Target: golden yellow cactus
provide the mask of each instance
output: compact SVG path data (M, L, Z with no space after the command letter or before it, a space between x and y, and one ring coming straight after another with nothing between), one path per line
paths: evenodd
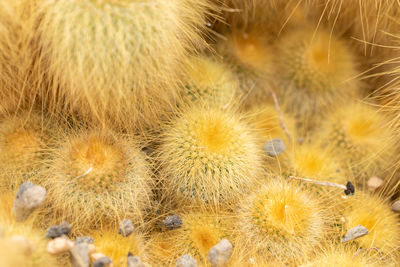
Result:
M182 204L188 204L193 203L211 205L230 203L237 200L239 196L251 189L263 173L262 164L262 151L257 142L257 138L253 133L248 125L239 114L230 109L208 108L199 105L185 109L166 127L158 153L158 159L161 164L160 174L165 184L165 196Z
M323 30L316 31L309 26L299 30L289 32L276 42L277 51L277 74L280 78L280 88L277 92L288 111L295 115L303 129L308 129L318 122L315 121L324 112L341 101L357 95L358 87L358 81L354 79L357 73L354 55L344 41L327 31Z
M49 150L51 122L45 117L35 113L20 113L20 114L3 117L0 123L0 157L1 179L0 184L2 188L11 189L17 188L23 182L27 180L34 182L40 182L46 174L46 164L49 159Z
M232 103L236 100L235 98L239 96L238 87L239 86L236 78L232 72L222 63L209 57L203 56L197 56L190 58L188 64L186 78L186 85L182 93L184 102L194 103L199 102L223 107Z
M62 109L87 121L94 121L103 125L121 127L125 129L142 131L148 127L158 125L160 118L168 111L174 107L184 59L198 46L205 43L200 36L200 32L206 28L205 12L213 9L210 0L159 0L141 1L111 0L53 1L40 1L37 10L38 24L36 33L40 49L40 69L48 78L42 89L42 97L50 111L58 112Z
M0 261L2 266L11 267L18 267L22 266L31 267L42 266L47 267L57 266L56 258L47 253L46 249L48 240L45 239L45 231L35 228L33 222L34 218L32 217L26 221L22 222L16 222L12 216L13 196L10 192L6 192L2 191L0 199L0 228L2 232L0 239L0 248L1 246Z
M341 162L342 167L351 170L359 185L365 185L367 179L373 176L384 177L384 172L393 162L390 161L395 157L396 149L394 134L389 126L389 123L385 115L376 108L369 104L354 102L350 102L330 114L321 126L322 132L319 132L320 136L338 157Z
M87 229L100 228L117 225L119 220L129 218L141 227L144 219L144 210L150 207L151 199L152 178L150 174L150 167L143 152L141 152L135 140L130 137L125 138L118 135L83 131L71 134L63 139L53 154L54 158L51 168L52 176L47 179L45 185L49 192L49 201L52 207L51 222L67 221L73 225L73 230L78 233Z
M277 177L275 177L261 187L254 193L250 196L242 201L238 214L239 221L238 226L238 244L247 244L249 255L255 254L263 254L266 258L295 260L300 256L312 252L314 247L319 245L327 232L327 227L330 220L317 198L308 192Z
M400 245L400 222L398 217L391 209L390 205L376 195L372 195L359 191L353 196L349 196L346 201L346 206L344 212L344 221L345 219L343 234L348 230L359 225L365 226L368 230L370 232L366 235L354 240L359 248L369 249L373 247L377 248L383 256L395 259L399 256L398 249Z

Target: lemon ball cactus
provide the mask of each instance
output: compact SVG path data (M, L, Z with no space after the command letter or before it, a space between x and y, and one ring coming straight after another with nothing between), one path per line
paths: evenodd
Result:
M113 263L113 266L127 266L127 256L129 252L133 254L132 255L140 257L142 261L146 262L147 258L147 249L144 235L141 233L135 231L128 236L124 237L118 233L118 231L114 229L105 229L100 231L97 231L91 234L91 237L93 237L95 246L97 251L103 254L111 259Z
M194 102L192 103L200 102L223 107L235 101L238 96L238 83L236 78L229 68L222 63L209 57L203 56L192 56L187 64L188 64L186 78L187 82L183 92L183 97L185 102Z
M257 142L257 138L253 133L249 125L242 119L241 115L229 109L209 108L199 105L184 109L165 129L157 157L161 164L160 176L164 178L165 190L164 195L171 200L184 204L195 203L203 205L214 205L230 203L238 199L241 194L246 192L252 187L263 172L262 163L262 151Z
M294 260L301 255L306 255L312 251L314 247L320 244L327 231L327 224L330 219L325 213L324 209L320 204L318 199L308 192L279 178L275 178L262 186L253 194L243 200L238 211L238 216L239 220L238 225L238 244L248 244L250 255L255 253L262 254L266 257L277 259L287 259Z
M0 125L0 151L1 187L8 189L14 189L21 183L28 179L35 182L40 182L46 174L47 167L46 163L49 159L49 151L51 126L51 122L47 118L36 113L30 113L25 112L14 115L10 115L2 118Z
M278 92L288 110L294 114L303 125L304 129L311 127L315 124L315 119L324 111L341 100L357 95L358 83L356 79L353 79L357 73L354 55L344 41L327 31L321 30L315 32L314 28L304 27L303 29L289 32L280 39L276 44L278 50L277 55L277 74L280 78L280 83L281 87Z
M150 207L152 194L151 190L153 181L150 172L150 168L145 155L140 150L136 141L131 137L123 137L119 135L110 133L97 133L90 130L86 131L78 131L67 136L58 146L53 153L54 161L51 167L52 176L46 180L46 187L49 192L49 201L52 207L52 214L48 216L52 222L68 221L72 225L76 234L88 229L101 228L108 226L114 226L123 218L129 218L137 225L142 225L144 218L144 210Z
M0 228L2 232L0 239L0 248L1 246L0 261L2 266L13 267L25 266L29 267L42 266L56 266L57 262L56 258L46 252L47 242L44 231L34 227L34 218L32 217L23 222L16 222L12 215L12 204L14 196L8 192L3 191L0 198Z
M395 259L399 256L398 249L400 245L400 222L397 215L392 211L390 205L381 198L375 195L370 195L360 191L353 196L348 197L346 200L346 206L343 213L345 222L344 225L344 233L349 229L361 225L367 228L369 232L368 234L352 241L360 248L369 249L373 247L377 248L383 256Z
M387 117L376 108L369 104L355 102L350 102L330 114L322 125L320 135L321 139L326 140L327 145L331 147L333 152L337 155L343 167L352 171L358 185L365 185L367 179L373 176L383 177L386 169L392 164L391 160L396 154L394 134L389 126Z
M221 239L229 236L233 229L229 229L232 227L232 215L222 212L200 210L202 211L190 211L180 214L182 221L182 225L180 228L161 233L155 235L151 242L150 250L154 259L154 262L161 261L164 265L174 264L179 257L185 254L189 254L194 257L199 265L207 265L208 261L207 256L210 249L214 246L219 243Z
M199 33L206 28L206 12L212 14L212 1L174 0L158 0L140 1L112 0L54 1L40 1L37 10L37 38L40 49L40 71L46 73L48 78L42 91L42 97L51 110L58 111L62 108L69 113L89 121L93 121L109 127L113 126L142 131L149 127L158 125L160 118L168 111L174 107L184 59L200 45L205 43Z

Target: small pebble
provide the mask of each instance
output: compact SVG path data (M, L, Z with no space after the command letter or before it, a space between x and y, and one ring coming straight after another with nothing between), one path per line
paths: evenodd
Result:
M89 251L89 247L87 243L79 243L81 244L77 244L70 250L71 254L71 263L73 267L89 267L90 261Z
M186 254L184 255L178 259L176 263L176 267L197 267L197 263L195 259L190 255L188 254Z
M46 234L46 238L50 238L53 239L59 237L63 235L68 235L72 228L67 222L64 222L59 225L52 226L47 230Z
M103 267L110 266L112 264L112 260L108 257L104 257L100 258L93 262L92 265L94 267Z
M383 182L383 180L381 178L374 176L370 178L369 179L367 183L368 189L370 192L374 192L375 191L382 186Z
M226 239L222 239L221 241L210 249L207 257L210 262L214 267L217 266L223 266L228 260L231 254L232 250L232 244Z
M77 237L75 241L75 244L84 243L93 244L94 240L92 237L88 236L80 236L82 237Z
M91 259L93 263L94 262L104 257L106 257L105 255L99 252L95 253L91 253L90 256Z
M361 225L359 225L357 226L352 228L348 230L344 237L342 239L342 243L346 242L359 238L368 234L370 234L369 233L368 229Z
M131 220L129 219L125 219L121 221L119 225L119 229L118 234L123 235L121 236L126 237L133 233L134 229L134 226Z
M395 201L392 205L392 211L396 212L400 212L400 200Z
M74 242L73 242L64 236L53 239L47 243L47 252L50 254L54 255L70 251L74 246Z
M24 221L28 218L31 213L36 209L44 202L46 194L46 189L40 186L34 184L30 182L25 182L21 184L17 191L16 196L13 203L13 213L15 217L15 220L19 222Z
M271 157L280 155L282 153L286 150L286 146L285 145L281 139L271 139L273 140L268 140L264 145L264 150L268 156L272 156Z
M128 267L146 267L146 264L142 262L139 256L135 256L130 252L129 251L127 259L127 263Z
M182 221L178 214L172 214L174 215L167 216L163 221L164 226L169 230L177 229L181 227L182 225Z

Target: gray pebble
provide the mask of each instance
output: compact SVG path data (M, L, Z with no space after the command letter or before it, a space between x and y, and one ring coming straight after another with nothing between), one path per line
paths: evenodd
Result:
M70 250L71 254L71 263L73 267L89 267L90 262L90 258L89 254L90 250L89 249L89 245L86 243L81 243L77 244Z
M46 194L46 189L40 186L34 184L28 181L21 184L17 191L16 196L13 203L13 213L15 217L15 220L20 222L26 220L32 212L40 206L44 202Z
M190 255L188 254L186 254L184 255L178 259L176 263L176 267L197 267L197 263L195 259Z
M174 215L167 216L163 221L164 226L169 230L177 229L181 227L182 225L182 221L178 214L172 214Z
M52 226L47 230L46 234L46 238L50 238L53 239L59 237L63 235L68 235L72 228L67 222L64 222L59 225Z
M231 255L232 249L232 244L226 239L222 239L221 241L210 249L208 254L207 257L213 267L217 266L221 266L225 264L228 260Z
M94 267L103 267L110 266L112 264L112 260L108 257L103 257L93 262L92 265Z
M127 259L127 263L128 267L146 267L146 264L142 262L139 256L135 256L130 252L129 251Z
M344 237L342 239L342 243L350 241L366 235L370 233L369 232L368 229L361 225L356 226L348 230Z
M400 200L395 201L392 205L392 211L396 212L400 212Z
M85 243L92 244L94 243L94 239L92 237L88 236L80 236L82 237L77 237L75 241L75 244Z
M286 146L285 145L281 139L274 139L267 141L264 145L264 150L268 156L272 156L271 157L280 155L282 153L286 150Z
M119 229L118 234L123 235L121 236L126 237L130 235L134 230L134 226L131 220L129 219L125 219L121 221L119 225Z

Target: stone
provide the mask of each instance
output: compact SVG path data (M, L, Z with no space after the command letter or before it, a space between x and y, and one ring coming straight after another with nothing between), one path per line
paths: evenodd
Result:
M123 235L121 236L126 237L133 233L134 229L134 226L131 220L129 219L125 219L121 221L119 225L119 229L118 234Z
M374 176L372 177L370 177L367 183L368 189L370 192L374 192L375 191L383 185L383 180L381 178Z
M21 222L26 220L32 212L40 206L44 202L46 194L46 189L40 186L34 184L28 181L21 184L17 191L16 196L13 203L13 207L12 211L16 221Z
M359 238L368 234L370 234L369 233L368 229L361 225L359 225L357 226L352 228L348 230L344 237L342 239L342 243L346 242Z
M62 253L64 253L70 251L74 246L74 242L73 242L64 236L53 239L47 243L47 252L52 255L56 255Z
M14 244L19 249L27 256L31 256L35 249L35 245L32 241L28 239L24 236L18 235L14 235L9 238L10 242Z
M176 267L197 267L197 263L195 259L190 255L188 254L186 254L184 255L178 259L176 263Z
M139 256L135 256L130 252L129 251L127 259L127 263L128 267L146 267L146 264L142 262Z
M75 241L75 244L84 243L93 244L94 240L92 237L88 236L79 236L81 237L77 237Z
M105 255L99 252L95 252L97 253L92 253L91 252L90 257L92 261L93 262L94 262L104 257L106 257Z
M78 244L77 244L70 250L71 254L71 263L73 267L89 267L90 262L89 249L89 245L86 243L80 243Z
M102 267L111 266L112 264L112 260L108 257L102 257L98 259L92 263L92 266L95 267Z
M232 244L226 239L222 239L221 241L210 249L208 254L207 257L213 267L219 266L223 266L228 260L231 255L232 251Z
M392 205L392 211L396 212L400 212L400 200L395 201Z
M286 146L285 145L281 139L271 139L273 140L268 140L264 145L264 150L267 155L272 157L277 156L284 152L286 150Z
M180 228L182 225L182 221L178 214L172 214L174 215L167 216L163 221L163 225L164 225L166 229L171 230Z
M46 238L50 238L53 239L59 237L63 235L68 235L72 228L67 222L64 222L59 225L52 226L47 230L46 234Z

